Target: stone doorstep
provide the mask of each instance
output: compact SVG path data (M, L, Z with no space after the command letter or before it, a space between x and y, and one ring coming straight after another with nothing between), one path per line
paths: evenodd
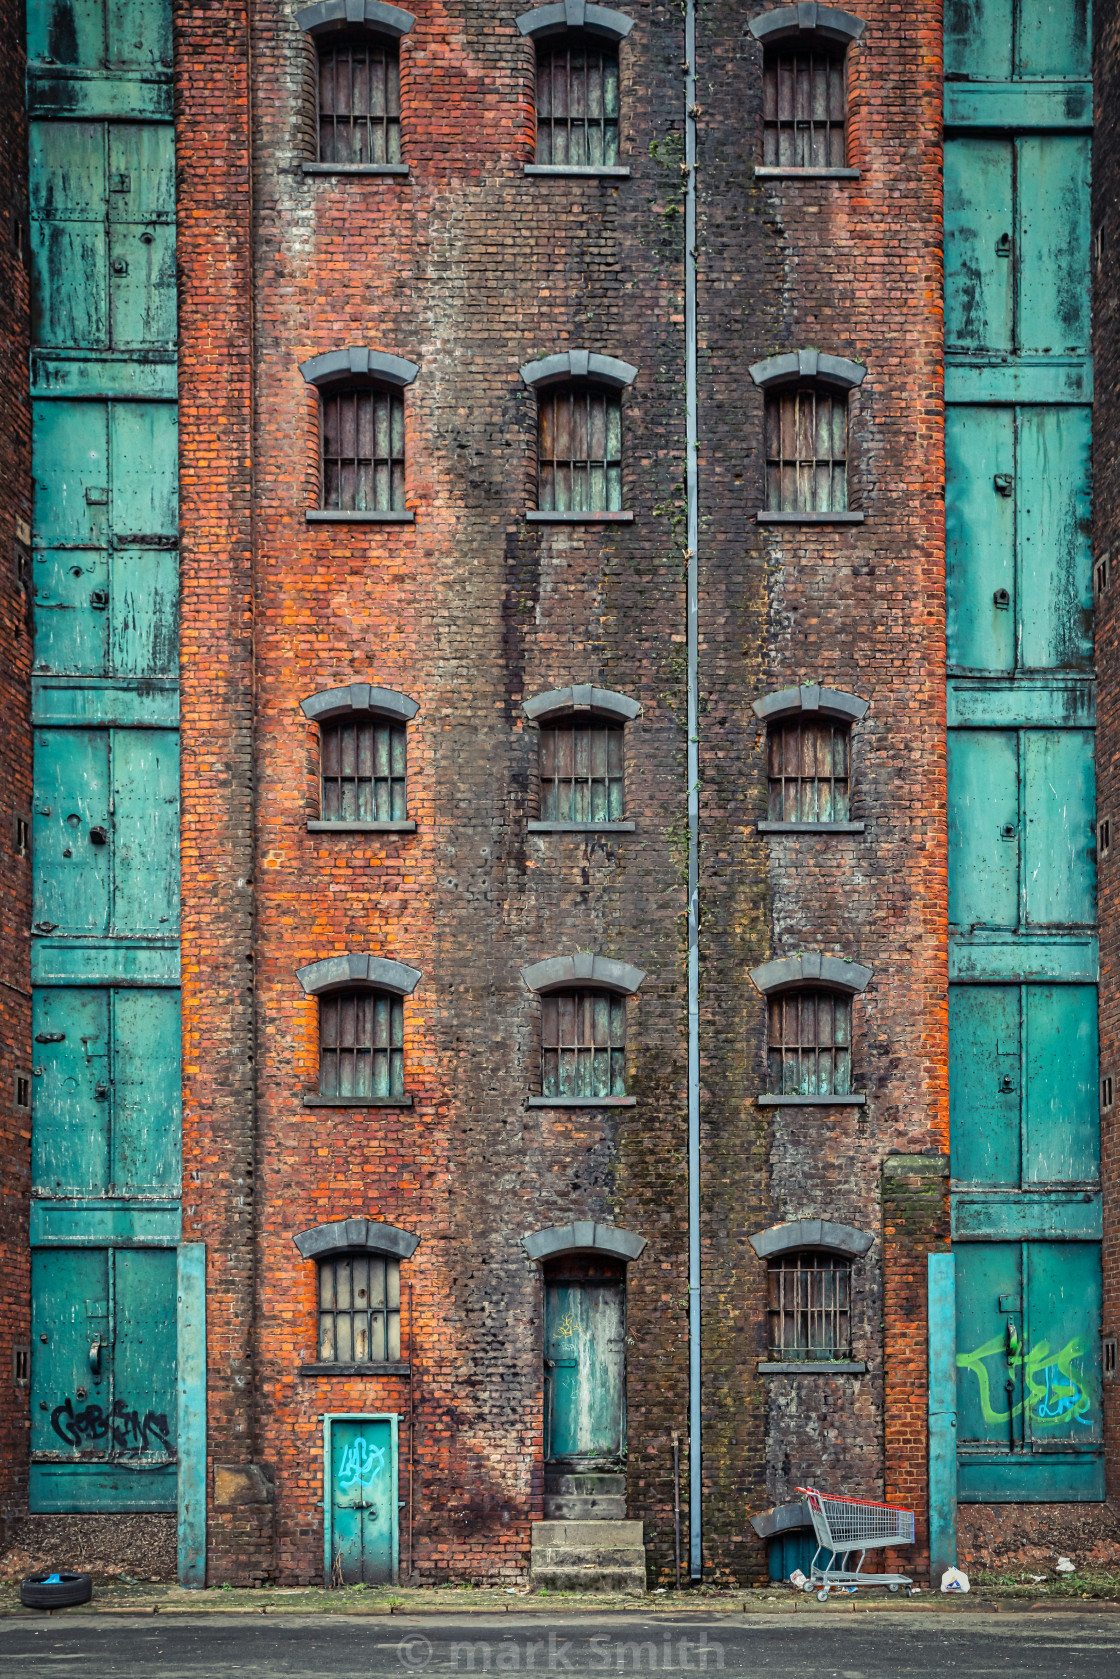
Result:
M624 1496L587 1496L558 1494L546 1492L544 1496L545 1519L550 1521L583 1522L596 1520L623 1521L626 1517L626 1502Z
M641 1520L549 1520L531 1523L531 1539L533 1548L552 1545L577 1546L587 1549L609 1548L644 1549L644 1526Z
M588 1566L563 1566L533 1570L533 1580L551 1591L566 1592L599 1593L603 1594L623 1592L645 1595L647 1590L644 1559L641 1564L630 1568L607 1567L602 1565Z
M544 1482L546 1495L553 1494L565 1496L596 1496L625 1497L625 1478L621 1473L575 1472L554 1471L546 1469Z

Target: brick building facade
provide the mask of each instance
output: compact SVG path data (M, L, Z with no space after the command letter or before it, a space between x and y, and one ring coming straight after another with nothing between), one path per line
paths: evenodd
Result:
M129 1507L165 1512L176 1474L181 1576L191 1584L394 1576L415 1583L595 1577L564 1521L623 1521L652 1584L674 1582L674 1465L684 1512L684 1574L717 1583L754 1580L802 1555L806 1483L915 1509L918 1548L898 1558L917 1577L930 1568L930 1381L927 1264L951 1245L942 18L939 9L711 8L549 6L530 13L440 3L410 14L376 0L170 6L170 48L150 71L142 6L127 49L67 25L61 0L32 44L32 116L66 130L51 78L88 69L117 91L92 117L173 126L177 380L155 393L178 418L180 968L114 923L93 986L182 988L181 1164L154 1188L58 1194L37 1179L39 1254L110 1252L110 1275L178 1251L178 1435ZM50 1393L32 1370L32 1416L71 1405L32 1473L33 1510L121 1508L112 1452L65 1438L66 1419L89 1392ZM126 373L35 375L38 403L149 401L161 348L144 327L119 353ZM64 714L70 740L93 722L153 727L144 670L85 668L42 689L97 693ZM26 280L10 254L16 311L5 332L11 516L28 519ZM13 1340L26 1340L28 1125L14 1108L5 1205ZM26 715L31 663L16 584L3 622L11 715ZM13 952L27 945L26 860L12 857L3 904ZM31 1064L25 997L10 1006L12 1064ZM97 345L43 338L60 364L94 366ZM698 877L697 990L689 988L690 861ZM12 730L9 786L28 780L31 742ZM62 998L78 969L42 959L40 983ZM696 716L697 821L689 827L689 706ZM381 1454L376 1517L354 1469ZM20 1439L29 1395L13 1388L3 1424ZM26 1509L21 1448L5 1509ZM130 172L108 169L105 224ZM36 457L37 519L48 503L46 454ZM12 37L11 106L24 65ZM575 1324L591 1350L565 1361ZM1098 1395L1094 1346L1080 1380Z

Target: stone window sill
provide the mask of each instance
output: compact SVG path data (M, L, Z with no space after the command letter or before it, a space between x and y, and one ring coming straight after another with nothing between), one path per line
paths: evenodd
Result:
M413 1097L409 1094L390 1097L352 1098L325 1096L314 1094L310 1094L302 1096L302 1103L305 1108L315 1108L319 1107L352 1110L371 1108L396 1109L410 1109L413 1105Z
M309 820L306 825L308 832L330 832L411 833L416 831L417 823L413 820L387 821L375 821Z
M616 1108L637 1106L637 1098L629 1096L585 1097L541 1096L533 1096L526 1099L529 1108Z
M757 1365L758 1372L762 1374L794 1374L805 1375L866 1374L868 1366L864 1361L847 1360L821 1361L802 1362L770 1361L759 1361Z
M762 166L755 166L754 173L756 177L770 179L825 179L854 180L860 178L860 170L856 168L840 167L834 168Z
M568 822L530 820L526 825L527 831L537 833L606 833L634 833L636 825L633 821L596 822Z
M312 162L304 161L301 166L303 174L310 175L404 176L408 176L410 166L406 163L362 164L343 164Z
M866 1105L866 1094L792 1095L780 1095L760 1094L756 1099L759 1105L770 1106L859 1106Z
M328 523L332 522L345 523L365 522L372 523L414 523L416 514L410 510L365 510L357 511L326 509L310 509L305 511L305 520L310 523Z
M760 523L814 524L835 523L863 523L866 516L863 511L844 510L828 511L805 511L761 510L756 513L756 520Z
M528 510L525 514L526 522L563 524L580 523L614 523L633 522L635 515L630 511L552 511Z
M298 1367L298 1375L302 1377L341 1376L411 1376L411 1366L409 1362L384 1361L361 1363L305 1363Z
M866 829L866 822L797 822L757 821L756 830L763 833L863 833Z
M593 166L528 164L523 166L525 175L616 179L630 178L631 173L630 168L626 166Z

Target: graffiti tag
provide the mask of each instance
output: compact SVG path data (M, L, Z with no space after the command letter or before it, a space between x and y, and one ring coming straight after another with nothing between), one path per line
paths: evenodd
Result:
M108 1440L112 1447L119 1451L171 1450L170 1428L167 1415L149 1410L142 1414L122 1399L117 1399L107 1413L99 1404L91 1403L77 1412L68 1398L51 1412L51 1425L57 1435L68 1445L75 1446Z
M1006 1424L1026 1407L1040 1425L1049 1426L1072 1422L1091 1427L1092 1396L1074 1374L1072 1366L1084 1355L1081 1340L1076 1336L1056 1355L1046 1340L1026 1351L1021 1347L1009 1354L1005 1335L997 1335L972 1351L957 1355L958 1368L970 1370L977 1379L984 1422L990 1425ZM985 1361L998 1357L997 1377L1003 1378L1005 1370L1013 1378L1021 1369L1026 1387L1026 1396L1009 1410L1000 1411L993 1406L990 1374Z
M381 1472L385 1461L385 1447L372 1446L364 1437L360 1436L345 1448L338 1472L338 1484L341 1491L348 1492L357 1487L370 1489Z

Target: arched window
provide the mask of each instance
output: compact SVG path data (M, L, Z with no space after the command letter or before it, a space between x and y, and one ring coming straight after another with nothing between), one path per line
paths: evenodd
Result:
M318 820L311 823L313 830L332 827L415 828L407 816L407 726L418 710L418 703L405 694L365 684L353 684L348 687L323 691L300 702L304 715L319 726L320 797Z
M320 511L308 518L411 520L412 515L405 510L405 445L403 389L412 383L420 368L398 356L357 347L321 354L299 365L305 380L317 388L320 399Z
M394 1257L368 1252L334 1256L318 1260L318 1360L323 1363L374 1363L400 1360L400 1261Z
M361 987L321 997L319 1002L320 1090L321 1096L362 1100L391 1098L404 1095L404 1030L403 999L397 995Z
M538 413L537 513L558 518L621 514L623 497L621 389L633 381L637 370L615 358L583 352L568 352L521 368L522 378L536 390Z
M605 1097L625 1095L625 998L610 993L582 989L551 993L541 998L541 1058L542 1094L546 1097Z
M765 392L766 507L764 516L802 518L863 518L848 513L848 392L864 378L864 368L846 359L809 350L770 358L751 367L752 378Z
M318 117L318 161L335 164L384 164L401 162L399 42L394 38L361 32L322 36L317 43Z
M561 36L538 42L536 52L537 139L535 160L540 164L604 167L617 166L619 151L619 76L618 49L615 42L570 30Z
M864 22L836 8L788 6L765 12L751 22L751 32L763 43L763 169L769 173L856 173L847 169L847 49L863 32Z
M641 705L624 695L589 685L576 685L526 699L523 709L527 717L538 725L539 821L529 822L530 830L581 827L634 828L623 821L625 724L639 714Z
M770 1356L783 1361L825 1361L851 1358L851 1259L822 1250L800 1249L782 1253L770 1259L768 1266L768 1335Z
M817 987L778 992L767 1000L768 1093L774 1095L848 1095L851 1087L851 996Z
M825 717L800 715L770 722L767 729L768 787L768 817L771 821L813 823L847 822L849 815L849 758L850 724Z

